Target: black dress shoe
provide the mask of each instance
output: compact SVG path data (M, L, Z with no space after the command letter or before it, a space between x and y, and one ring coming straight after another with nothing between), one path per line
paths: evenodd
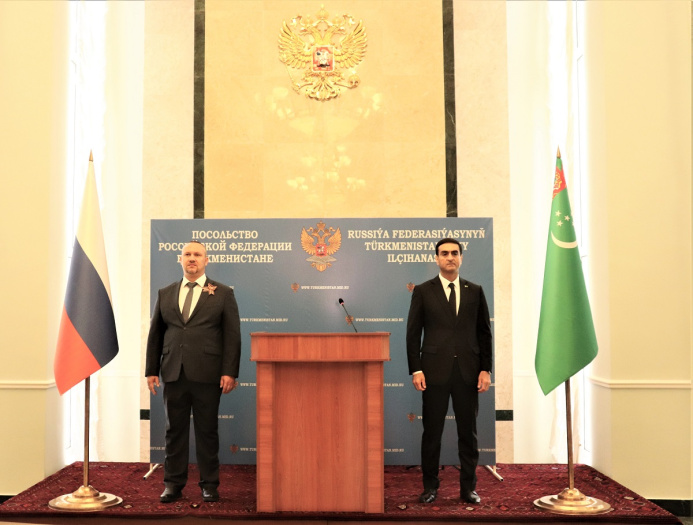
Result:
M437 497L437 489L426 489L419 497L419 501L422 503L431 503L435 501Z
M179 490L167 487L161 495L160 500L161 503L170 503L181 498L183 493Z
M476 504L480 503L481 499L477 493L476 491L468 491L470 492L466 492L462 493L461 498L464 502Z
M219 500L219 495L217 489L213 487L203 487L202 492L203 502L215 502Z

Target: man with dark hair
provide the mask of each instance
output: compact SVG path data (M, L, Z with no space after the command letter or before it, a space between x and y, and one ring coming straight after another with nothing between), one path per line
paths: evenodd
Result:
M478 412L478 394L487 391L491 385L492 357L492 337L488 307L482 287L459 277L459 270L463 258L460 242L446 237L437 243L435 259L440 271L438 276L417 286L413 290L408 318L406 341L409 371L414 387L422 393L423 432L421 446L421 461L424 491L418 499L423 503L432 503L436 499L440 481L438 477L442 435L450 398L453 404L457 429L460 466L460 497L466 503L480 503L480 498L476 492L476 470L478 459L476 420Z
M236 389L241 350L240 318L233 290L229 287L209 279L205 276L205 269L209 261L204 244L193 241L183 247L180 262L185 276L159 291L151 322L147 345L145 376L149 390L156 396L160 374L164 384L163 394L166 411L166 455L164 469L165 490L160 497L162 504L180 499L188 476L190 415L194 420L196 452L203 501L218 501L219 469L218 411L221 395Z

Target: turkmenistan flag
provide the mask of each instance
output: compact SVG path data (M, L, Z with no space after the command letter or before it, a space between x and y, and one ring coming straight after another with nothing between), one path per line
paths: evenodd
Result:
M578 245L559 151L557 156L542 296L535 364L538 381L545 395L589 364L597 355L598 347L578 249Z

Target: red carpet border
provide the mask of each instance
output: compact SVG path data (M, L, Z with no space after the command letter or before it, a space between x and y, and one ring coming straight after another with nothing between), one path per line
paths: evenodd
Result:
M384 474L385 488L385 514L280 512L271 514L256 512L256 471L254 465L221 465L220 502L203 503L197 483L198 475L195 465L191 465L189 480L182 500L169 504L160 504L158 498L163 489L163 469L158 469L146 480L142 479L150 465L142 463L91 463L89 471L90 484L97 490L123 498L122 504L96 513L58 511L47 507L51 499L73 492L82 485L83 465L79 462L68 466L0 505L0 517L36 517L77 515L82 516L130 518L167 518L189 516L224 519L301 519L422 521L441 520L529 522L536 523L558 521L559 516L533 507L533 501L541 497L557 494L568 486L567 465L531 464L499 464L496 468L505 481L500 481L484 468L479 467L477 490L482 499L481 505L469 505L460 501L458 484L459 474L454 467L446 467L442 472L438 499L432 506L418 503L418 495L421 491L421 474L418 467L386 466ZM575 465L575 487L588 496L602 499L614 508L610 513L592 516L560 516L560 521L626 523L681 523L675 516L587 465Z

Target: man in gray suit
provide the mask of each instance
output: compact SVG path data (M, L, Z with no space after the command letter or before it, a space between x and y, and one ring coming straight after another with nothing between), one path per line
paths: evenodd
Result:
M194 241L182 248L181 259L184 277L159 291L151 322L147 345L145 374L149 390L156 396L159 385L159 374L164 384L163 393L166 412L166 453L164 473L165 490L160 497L162 504L180 499L188 476L190 413L194 419L196 451L203 501L218 501L219 469L218 411L221 395L236 389L241 352L240 317L232 288L206 278L205 269L209 261L204 244Z
M463 257L459 241L448 237L437 242L435 260L440 269L439 276L414 287L408 316L406 342L409 369L414 387L422 393L423 407L422 411L423 433L421 445L421 462L424 490L419 499L422 503L432 503L436 498L440 481L438 476L442 434L450 398L454 409L458 438L458 452L460 463L460 498L467 503L480 503L480 498L476 492L476 468L478 460L476 421L478 410L478 393L487 391L491 385L492 355L492 337L488 307L482 287L459 277L459 270Z

